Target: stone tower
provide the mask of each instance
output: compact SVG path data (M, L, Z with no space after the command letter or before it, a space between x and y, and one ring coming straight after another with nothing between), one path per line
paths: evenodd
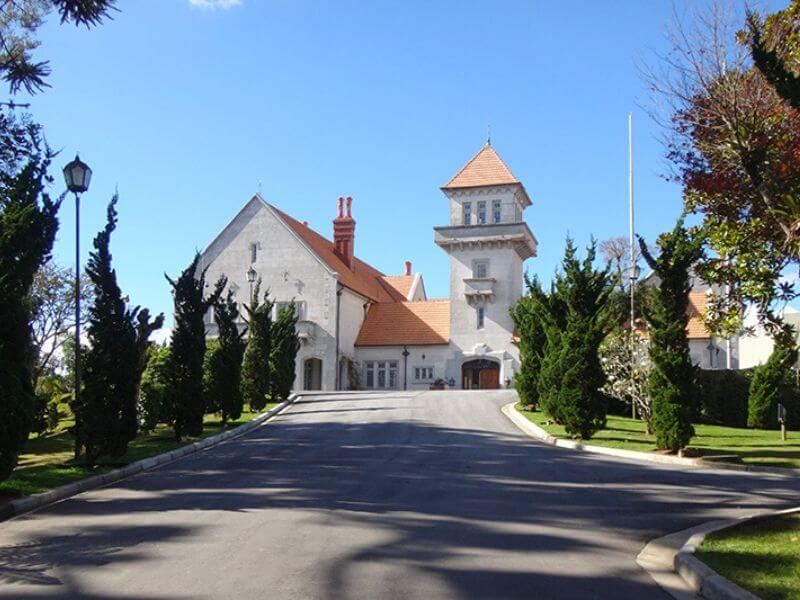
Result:
M523 262L536 255L537 242L522 215L531 202L523 185L510 171L492 146L488 143L441 189L450 201L450 225L435 228L435 242L450 255L450 336L454 359L451 369L453 377L462 388L485 388L502 387L510 383L519 366L518 348L513 343L514 327L509 310L521 298L523 290Z

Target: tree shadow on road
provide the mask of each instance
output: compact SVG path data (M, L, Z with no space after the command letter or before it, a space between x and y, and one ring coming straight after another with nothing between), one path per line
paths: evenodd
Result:
M352 417L313 410L312 423L286 415L242 438L115 485L130 491L110 500L107 494L83 494L39 514L43 533L14 545L0 546L0 582L16 581L20 593L29 583L57 587L68 597L75 590L53 574L53 569L76 578L81 569L102 569L119 562L147 561L149 543L191 537L196 531L148 525L148 514L175 511L268 511L299 510L325 514L334 527L368 527L385 534L389 541L368 541L332 554L326 565L326 598L357 597L350 572L369 564L391 565L418 578L422 590L427 580L443 582L455 596L481 598L531 597L620 598L656 597L652 581L633 563L636 554L647 540L721 516L720 508L752 508L796 502L800 482L785 479L631 464L540 445L521 435L441 426L412 419L357 423L336 421ZM46 526L51 519L89 519L110 513L129 516L132 524L121 538L114 530L96 524L79 535L47 535ZM486 557L506 557L490 566L477 565ZM398 590L413 583L398 581Z

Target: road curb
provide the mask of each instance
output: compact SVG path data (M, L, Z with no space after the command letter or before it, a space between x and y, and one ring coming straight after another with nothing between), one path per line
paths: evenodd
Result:
M637 557L637 563L650 574L661 587L675 598L681 600L700 597L709 600L759 600L759 597L740 587L716 572L696 557L695 552L709 534L749 522L767 519L785 514L800 512L800 507L777 511L766 511L734 519L712 521L686 530L681 531L653 540L647 544Z
M194 454L234 438L239 437L251 431L282 411L303 394L292 394L288 399L250 421L235 428L208 437L165 453L143 459L106 473L92 476L40 493L13 500L0 507L0 521L4 521L48 506L87 491L97 489L145 471L151 470L175 461L188 455Z
M517 427L527 434L543 442L555 446L585 452L629 459L644 462L687 466L699 468L728 470L744 472L766 473L790 477L800 477L800 469L746 465L728 463L700 458L690 458L620 449L601 447L556 437L551 435L521 414L515 407L516 403L512 402L503 406L501 410Z

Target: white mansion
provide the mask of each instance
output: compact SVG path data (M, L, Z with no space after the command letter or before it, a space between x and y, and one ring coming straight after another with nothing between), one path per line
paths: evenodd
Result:
M449 225L435 228L434 242L450 256L450 297L442 299L427 299L422 274L413 274L407 261L404 275L387 276L355 256L355 227L351 198L338 198L338 214L333 220L333 242L283 212L256 194L202 253L200 268L206 268L210 282L224 273L240 302L246 302L250 288L246 274L252 267L278 306L294 299L299 311L298 331L302 344L298 355L296 389L422 389L439 380L455 388L495 388L509 385L520 365L509 308L522 296L524 260L536 255L537 243L522 215L531 202L522 183L515 178L488 142L442 189L449 202ZM207 324L210 336L216 331L210 315Z

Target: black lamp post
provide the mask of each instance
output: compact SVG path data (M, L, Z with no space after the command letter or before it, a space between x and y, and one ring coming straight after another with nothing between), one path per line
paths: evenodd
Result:
M75 195L75 224L76 230L75 239L76 261L75 284L75 372L75 395L76 405L79 405L81 379L80 356L80 277L81 273L80 252L80 195L88 190L91 178L92 172L88 165L82 162L76 153L76 158L64 167L63 172L67 189Z
M253 267L251 266L248 270L246 274L247 280L249 284L250 288L250 302L252 305L254 301L253 298L253 285L257 277L257 273Z

